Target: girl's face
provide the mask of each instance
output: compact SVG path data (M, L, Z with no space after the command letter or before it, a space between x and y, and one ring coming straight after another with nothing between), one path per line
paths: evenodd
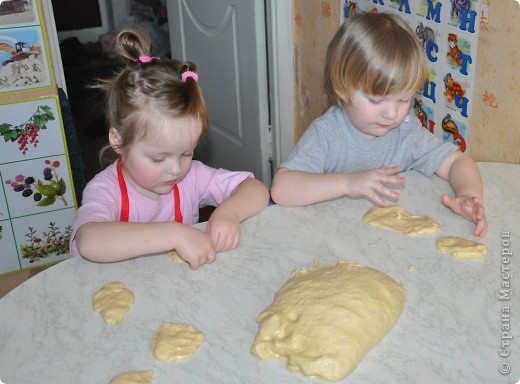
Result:
M360 91L356 91L353 95L351 104L346 106L345 110L352 124L365 136L369 139L376 137L384 136L392 129L400 125L404 120L408 113L413 93L409 93L397 95L381 96L375 96L367 95Z
M191 117L184 117L172 119L155 119L155 123L148 128L152 132L148 132L145 138L135 143L126 151L115 150L122 155L123 172L126 180L143 195L152 199L158 199L159 195L169 194L175 185L186 176L190 169L192 162L193 153L196 147L202 131L202 123L198 120ZM117 144L118 132L113 127L110 131L110 141L112 145Z

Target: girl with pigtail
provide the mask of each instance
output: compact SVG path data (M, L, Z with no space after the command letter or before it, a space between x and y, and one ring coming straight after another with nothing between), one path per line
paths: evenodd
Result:
M109 125L108 143L99 156L105 159L112 154L112 163L89 182L84 190L82 203L76 214L71 241L71 251L89 260L99 262L112 262L161 253L174 249L193 269L215 260L216 252L234 249L240 241L240 222L258 213L267 206L269 195L267 188L249 172L233 172L209 167L193 159L193 154L201 136L208 130L208 112L198 81L196 67L193 63L153 57L151 41L145 33L136 29L127 29L119 33L116 43L116 52L126 65L113 77L99 81L97 87L103 91L106 99L106 114ZM210 217L205 232L190 225L198 222L199 207L210 205L217 207Z

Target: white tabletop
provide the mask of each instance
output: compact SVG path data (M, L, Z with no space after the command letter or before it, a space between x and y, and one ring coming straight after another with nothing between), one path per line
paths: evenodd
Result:
M367 201L344 198L303 208L269 207L257 216L244 222L241 243L237 250L219 254L216 262L193 271L163 255L110 264L91 263L79 257L62 262L33 277L0 300L0 380L6 384L51 383L108 383L116 374L131 370L154 370L154 384L187 383L259 384L320 382L288 370L281 360L260 361L249 352L258 328L255 318L272 300L275 293L287 280L292 270L309 266L318 258L323 266L333 264L339 259L354 261L383 271L405 286L406 292L404 310L397 324L382 341L369 352L354 371L341 383L516 383L520 376L520 172L520 165L480 163L485 185L486 209L490 227L488 236L481 241L489 247L489 255L483 260L460 260L438 252L435 246L436 238L449 235L473 239L473 225L445 208L440 201L440 194L452 191L446 182L435 176L430 179L416 172L406 172L407 184L398 203L414 214L432 216L443 228L440 234L412 239L395 232L369 226L362 221L362 216L372 205ZM206 342L193 358L180 363L161 363L149 353L149 342L162 322L188 322L204 333ZM104 283L120 281L135 293L135 304L121 326L108 326L91 307L92 296ZM509 298L499 291L509 284ZM510 374L500 374L500 367L506 368L511 367ZM501 257L501 253L513 253L509 260Z

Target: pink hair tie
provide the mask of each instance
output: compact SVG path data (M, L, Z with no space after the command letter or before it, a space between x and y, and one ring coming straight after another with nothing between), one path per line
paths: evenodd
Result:
M184 82L186 82L187 78L192 78L196 81L198 81L198 76L196 72L190 71L184 71L181 76L181 80Z
M160 59L157 57L151 57L147 55L141 55L143 56L139 56L138 61L142 63L149 63L153 61L153 59Z

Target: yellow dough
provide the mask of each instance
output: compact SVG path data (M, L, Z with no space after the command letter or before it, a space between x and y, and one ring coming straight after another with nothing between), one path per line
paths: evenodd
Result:
M92 301L94 311L99 312L107 324L114 325L121 324L124 320L128 312L133 305L135 300L133 292L126 288L124 284L120 282L115 282L106 284L94 294Z
M150 347L152 353L159 361L166 362L178 362L190 358L196 353L198 349L205 341L204 335L198 330L189 324L179 323L163 323L153 337Z
M252 346L252 353L260 359L278 358L285 361L290 370L302 373L307 376L333 381L341 380L355 369L365 354L385 336L396 323L403 309L404 297L404 287L382 272L350 262L338 261L337 265L321 268L317 267L293 271L288 281L276 294L272 304L257 317L259 329Z
M400 206L394 205L395 206L381 207L373 207L365 214L363 218L365 222L374 226L380 227L397 231L411 237L436 233L441 230L441 226L430 217L428 216L415 216Z
M476 242L458 237L441 237L436 243L437 249L441 252L449 254L454 257L459 258L484 258L487 253L487 246Z
M152 384L153 376L153 370L148 370L146 371L131 371L122 373L118 375L111 380L109 384Z
M177 250L171 250L167 252L167 254L174 262L178 263L185 262L185 260L181 257L180 256L176 251Z

